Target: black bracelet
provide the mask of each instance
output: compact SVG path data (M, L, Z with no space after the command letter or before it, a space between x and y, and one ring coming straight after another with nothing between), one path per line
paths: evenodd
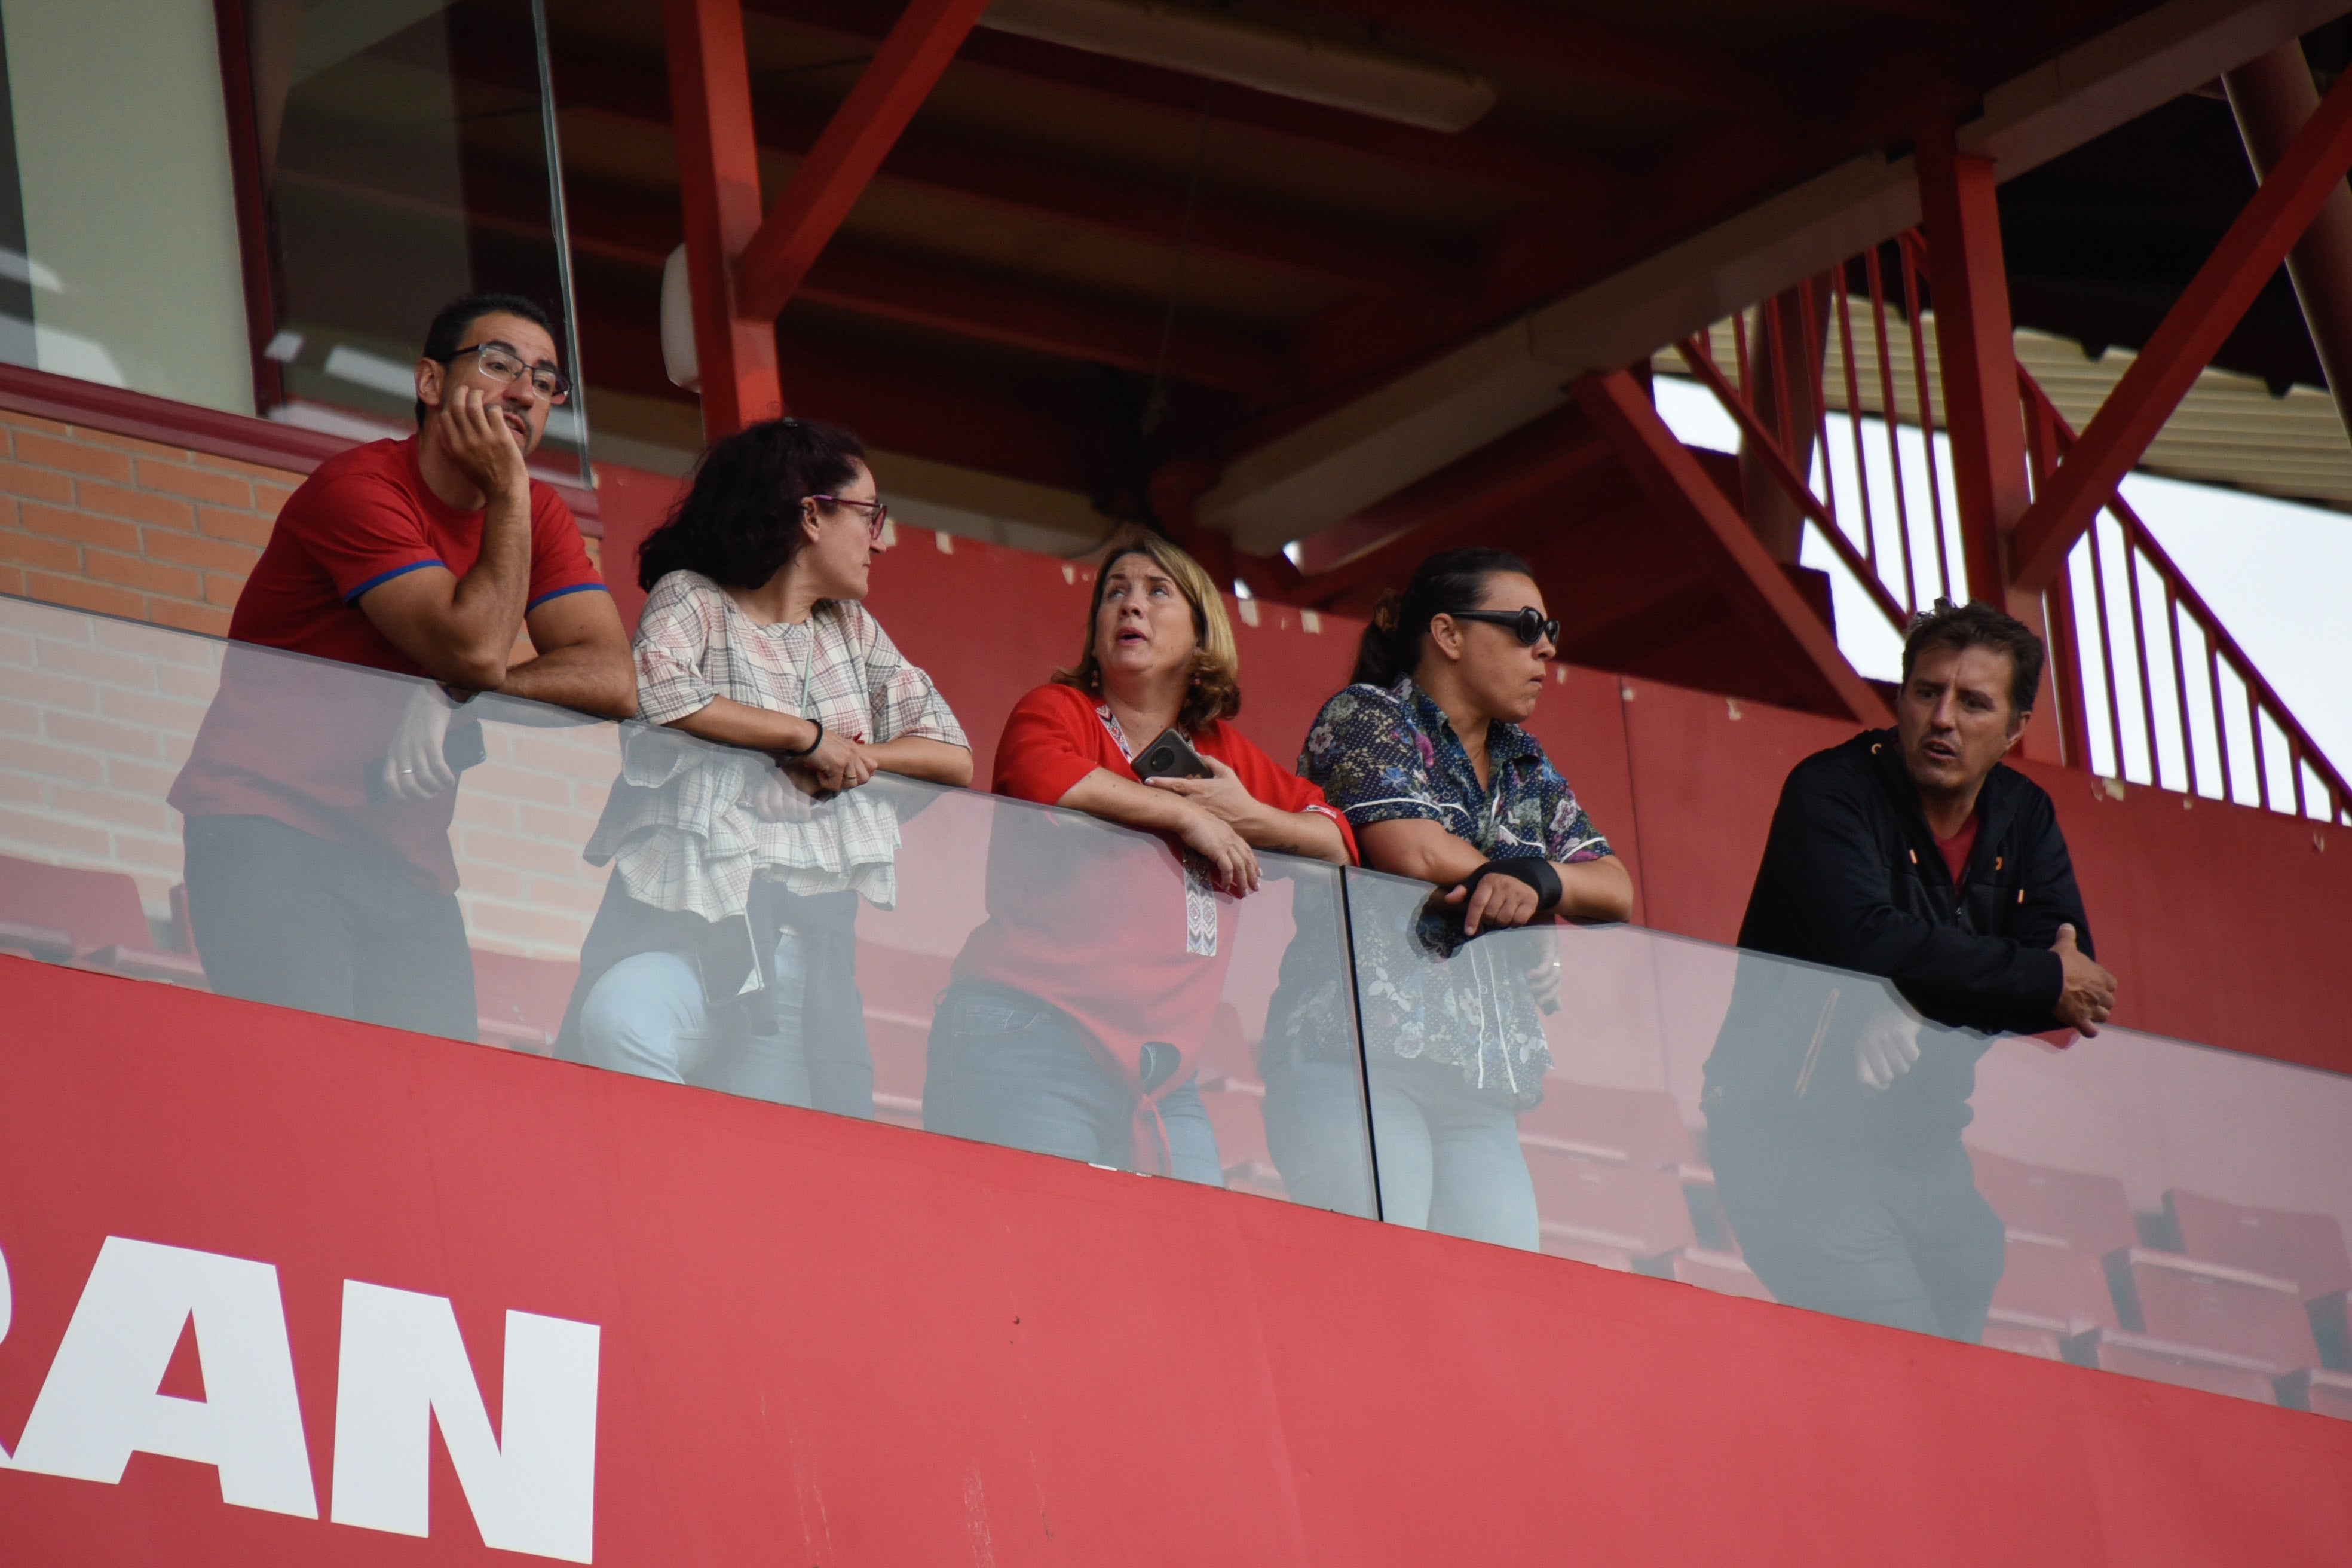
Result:
M1464 879L1461 886L1473 889L1478 881L1489 874L1498 874L1522 882L1537 892L1538 898L1538 911L1546 914L1554 910L1565 894L1558 870L1546 859L1534 857L1516 857L1487 861Z
M820 719L812 718L807 721L815 725L815 734L808 746L797 752L780 752L776 753L780 760L790 761L799 760L809 756L822 744L824 735L824 728Z

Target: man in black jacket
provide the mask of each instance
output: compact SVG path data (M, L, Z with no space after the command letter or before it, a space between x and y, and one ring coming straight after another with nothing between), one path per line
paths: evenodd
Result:
M1801 762L1785 784L1738 940L1743 950L1730 1008L1706 1070L1705 1102L1720 1196L1750 1267L1782 1302L1969 1341L1979 1340L2004 1262L2004 1227L1976 1189L1959 1133L1969 1119L1976 1063L1995 1035L2070 1028L2092 1036L2114 1006L2116 978L2095 962L2086 918L2049 795L2000 760L2022 734L2042 669L2042 643L2026 626L1987 605L1941 602L1909 632L1895 730L1867 732Z

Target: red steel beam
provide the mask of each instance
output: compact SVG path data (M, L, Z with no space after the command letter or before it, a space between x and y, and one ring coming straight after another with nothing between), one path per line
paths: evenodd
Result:
M740 0L664 0L665 28L705 432L714 439L784 411L772 321L759 321L738 308L731 264L761 226L760 178Z
M1571 385L1576 401L1605 437L1654 508L1708 549L1707 573L1743 621L1759 635L1790 640L1811 668L1819 692L1864 724L1877 726L1893 721L1885 702L1843 656L1828 626L1803 599L1720 489L1660 418L1644 388L1624 371L1586 374Z
M1992 158L1957 152L1949 122L1937 118L1922 126L1915 147L1936 317L1936 339L1969 595L1985 603L2011 608L2001 545L2028 506L2025 447Z
M739 257L736 272L740 308L750 316L772 321L795 291L958 50L989 0L911 0L777 203Z
M838 241L808 273L798 295L810 302L1086 363L1105 363L1148 376L1158 368L1163 314L1018 278L996 277L877 247ZM1278 395L1292 378L1286 359L1268 346L1227 329L1181 321L1169 342L1167 365L1171 374L1195 384L1262 396Z
M2068 553L2134 466L2311 222L2352 169L2352 72L2344 73L2334 85L2135 361L2015 529L2011 546L2011 581L2038 591L2063 569Z

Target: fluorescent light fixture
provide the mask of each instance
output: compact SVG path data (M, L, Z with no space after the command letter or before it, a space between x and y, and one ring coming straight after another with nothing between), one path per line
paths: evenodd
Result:
M1489 110L1498 96L1492 83L1467 69L1200 8L1152 0L995 0L978 25L993 29L1447 133L1464 132Z
M322 367L328 375L398 398L415 397L415 363L397 362L349 344L337 344L330 350Z

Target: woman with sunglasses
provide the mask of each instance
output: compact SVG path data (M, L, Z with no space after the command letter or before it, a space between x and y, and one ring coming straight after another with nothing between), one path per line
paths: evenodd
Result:
M1520 941L1477 949L1471 939L1544 920L1624 921L1632 906L1631 879L1538 742L1522 728L1544 689L1558 628L1525 562L1503 551L1473 548L1445 552L1423 561L1402 595L1386 595L1363 635L1352 684L1328 701L1312 727L1300 769L1354 825L1366 868L1436 885L1440 890L1416 916L1357 921L1357 983L1370 1060L1374 1137L1385 1216L1423 1227L1535 1249L1538 1233L1532 1185L1517 1141L1517 1113L1538 1102L1550 1059L1536 1009L1558 1005L1558 962ZM1333 1097L1297 1090L1310 1064L1286 1062L1282 1044L1301 1031L1278 1001L1265 1043L1269 1131L1285 1179L1313 1186L1318 1167L1347 1171L1347 1160L1318 1161L1313 1108Z
M641 544L638 580L649 591L635 641L640 721L624 735L624 766L585 857L616 868L589 937L558 1054L628 1072L861 1116L872 1114L872 1069L854 976L854 925L858 901L894 903L898 818L888 799L858 787L880 772L962 787L973 772L966 737L927 674L906 660L862 604L888 518L856 437L830 426L789 418L755 425L710 447L672 517Z

